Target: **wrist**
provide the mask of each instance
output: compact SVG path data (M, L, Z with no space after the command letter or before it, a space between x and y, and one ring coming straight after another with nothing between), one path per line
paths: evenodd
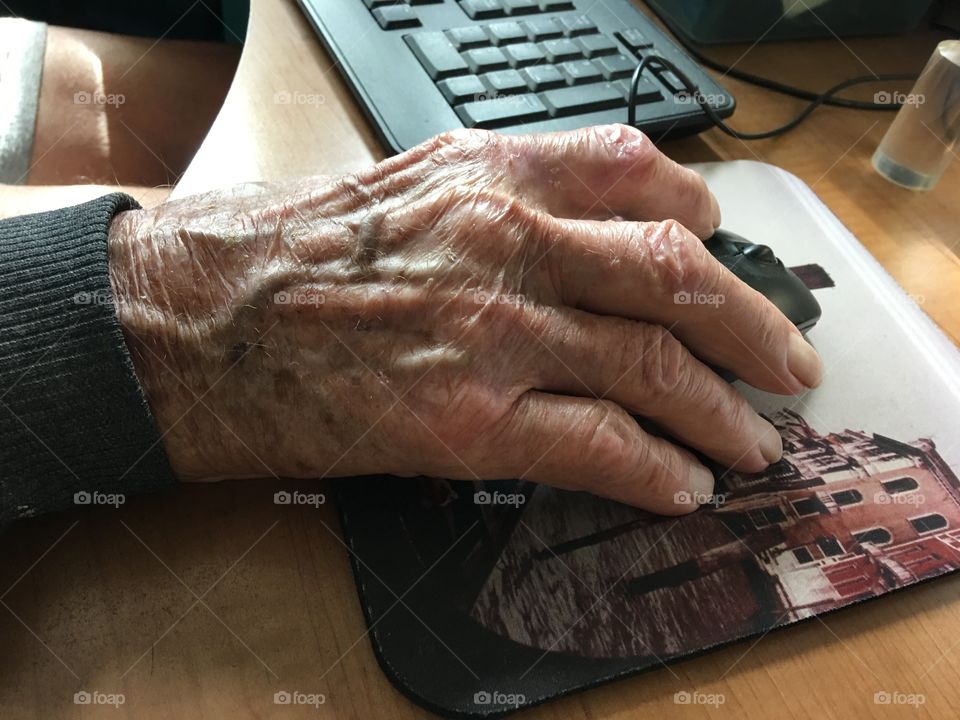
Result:
M117 215L109 234L111 277L119 317L133 361L174 471L181 480L258 477L272 474L307 478L325 473L360 474L382 470L379 452L349 452L365 428L363 420L345 418L336 399L359 382L350 372L356 358L329 329L345 321L358 326L377 311L367 284L358 280L355 200L330 187L312 191L270 186L253 192L223 191L168 202L155 209ZM304 443L304 426L312 429L309 443ZM379 293L379 303L393 297Z
M219 471L229 470L216 430L217 418L206 409L201 399L211 383L203 358L202 328L197 325L195 312L181 312L186 299L179 296L190 281L175 270L185 259L185 248L176 233L155 226L151 212L135 210L118 214L111 223L108 234L108 251L110 278L116 311L129 353L173 471L179 480L194 480L212 477Z

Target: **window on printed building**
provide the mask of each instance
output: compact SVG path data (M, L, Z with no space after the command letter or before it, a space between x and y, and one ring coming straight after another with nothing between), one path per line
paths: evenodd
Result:
M753 509L747 511L748 516L757 529L780 523L785 522L787 519L785 514L781 508L777 506L770 506Z
M801 547L793 550L793 553L796 559L799 564L805 564L813 562L814 559L810 551L805 547Z
M815 496L811 496L791 502L799 517L804 517L818 514L822 511L824 507L821 501Z
M858 490L852 489L831 493L831 496L838 506L845 506L859 503L863 501L863 496Z
M892 494L902 493L912 491L918 489L918 483L913 477L903 477L892 480L884 481L881 483L887 493Z
M828 557L842 555L844 554L844 550L842 546L836 538L831 536L817 538L816 543L824 555Z
M911 524L918 533L927 533L946 528L948 524L946 518L939 514L934 513L909 519Z
M871 543L877 545L882 545L889 544L892 540L892 535L884 528L880 527L876 527L854 533L853 537L855 541L861 544L866 543Z

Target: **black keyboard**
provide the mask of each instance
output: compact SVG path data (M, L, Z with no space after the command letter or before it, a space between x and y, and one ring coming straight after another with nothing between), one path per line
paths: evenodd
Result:
M700 98L691 98L673 72L646 70L636 93L636 124L655 140L702 130L712 125L697 101L704 98L723 118L733 113L734 99L627 0L320 0L299 1L386 145L394 152L403 151L438 133L461 127L478 127L518 133L552 131L613 122L626 122L630 79L641 59L652 54L668 59L699 88Z

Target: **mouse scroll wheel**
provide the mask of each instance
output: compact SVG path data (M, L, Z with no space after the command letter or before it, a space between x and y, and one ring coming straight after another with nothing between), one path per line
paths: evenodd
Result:
M756 261L772 264L776 264L778 260L772 249L768 246L759 244L752 244L742 250L744 255Z

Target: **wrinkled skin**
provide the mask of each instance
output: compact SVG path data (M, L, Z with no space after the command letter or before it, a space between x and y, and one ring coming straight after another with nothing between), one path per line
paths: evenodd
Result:
M383 473L468 479L523 478L564 488L586 490L661 513L687 513L713 488L712 476L687 450L644 432L630 414L646 417L673 437L740 471L760 471L783 452L776 431L704 363L724 366L758 388L789 395L817 385L821 371L816 353L774 307L717 263L700 243L719 225L719 208L699 176L663 157L642 133L620 125L560 134L516 137L471 130L444 135L356 175L234 188L165 203L154 210L122 213L110 231L111 274L121 323L174 470L182 480L261 476L317 477ZM722 304L680 304L673 300L681 292L723 296Z

